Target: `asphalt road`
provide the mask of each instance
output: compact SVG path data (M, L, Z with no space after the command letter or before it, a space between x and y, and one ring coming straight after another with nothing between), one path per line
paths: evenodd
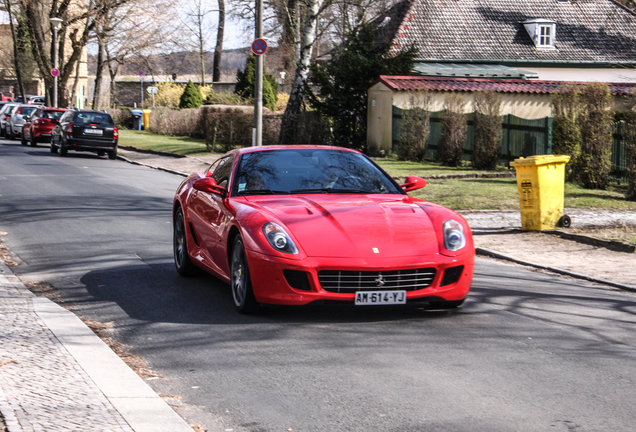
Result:
M88 154L51 155L46 147L21 147L18 141L0 140L0 231L9 232L3 239L23 263L15 270L27 280L47 280L79 316L94 321L112 324L112 335L132 352L145 358L160 377L147 381L156 391L167 397L187 421L213 431L593 431L634 431L636 388L636 295L479 259L471 295L463 307L453 313L396 308L272 308L257 316L241 316L234 311L229 287L210 277L180 279L172 262L170 213L172 196L182 177Z

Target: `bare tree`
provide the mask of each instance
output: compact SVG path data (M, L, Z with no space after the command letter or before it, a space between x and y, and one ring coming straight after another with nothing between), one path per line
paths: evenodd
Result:
M13 43L14 65L14 69L16 76L19 88L20 93L22 97L23 102L26 102L26 95L24 89L24 87L19 59L18 50L18 40L14 26L13 17L10 0L5 0L5 4L9 17L11 31Z
M60 106L70 106L70 97L68 84L71 76L77 69L77 65L93 31L102 18L112 10L126 3L130 0L89 0L85 1L67 0L19 0L21 9L25 15L32 46L33 55L41 74L44 78L48 88L52 88L54 81L51 75L53 50L57 51L61 63L59 67L60 73L58 80L58 94L60 98ZM59 33L59 44L55 47L51 47L50 38L52 33L52 26L48 19L54 17L63 18L63 23ZM67 48L70 52L66 53Z
M187 31L189 38L176 41L177 44L188 50L193 49L197 51L201 77L200 84L205 86L205 56L207 41L210 37L212 29L208 17L212 12L216 12L217 10L209 8L206 0L190 0L186 2L185 17L180 20Z

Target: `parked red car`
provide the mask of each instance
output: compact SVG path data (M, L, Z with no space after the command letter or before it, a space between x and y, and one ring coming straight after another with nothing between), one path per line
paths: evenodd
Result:
M204 174L191 174L179 187L174 198L174 258L177 271L186 277L200 268L230 283L235 305L240 313L255 312L260 304L302 305L314 302L347 303L363 306L425 303L435 308L455 308L462 304L470 289L474 269L475 253L470 227L462 216L447 208L409 196L406 192L424 187L426 180L410 175L401 186L370 159L357 151L334 147L308 146L264 146L233 150L217 161Z
M26 146L28 142L33 146L36 146L38 142L43 143L49 143L51 139L51 132L58 122L60 118L67 109L53 108L40 108L23 124L21 143Z

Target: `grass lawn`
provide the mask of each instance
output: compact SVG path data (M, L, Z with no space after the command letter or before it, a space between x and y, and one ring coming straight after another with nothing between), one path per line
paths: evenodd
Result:
M159 151L194 156L192 155L207 154L205 140L187 137L179 137L154 134L148 131L128 130L119 130L119 145L124 146L132 146L139 149Z
M444 167L436 163L420 163L399 161L391 159L379 158L374 160L393 177L403 178L408 175L416 175L427 179L427 187L410 193L412 196L430 201L457 210L504 209L519 210L519 200L516 179L512 178L474 179L430 179L430 176L444 174L471 174L487 172L461 168ZM174 137L154 134L148 131L120 130L120 146L131 146L141 149L160 151L192 156L207 154L205 140L186 137ZM625 187L612 186L606 190L589 190L566 182L564 206L568 208L592 208L636 211L636 201L625 200ZM508 171L502 168L500 172Z

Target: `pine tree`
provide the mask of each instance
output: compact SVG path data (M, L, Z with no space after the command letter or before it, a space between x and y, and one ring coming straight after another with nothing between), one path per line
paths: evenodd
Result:
M190 80L189 80L180 98L179 108L199 108L203 103L203 98L199 88Z
M237 73L237 80L235 88L235 93L246 99L254 99L254 92L256 69L256 55L251 55L248 59L244 71L238 70ZM276 110L278 84L273 76L264 71L263 88L263 104L269 108L272 112Z

